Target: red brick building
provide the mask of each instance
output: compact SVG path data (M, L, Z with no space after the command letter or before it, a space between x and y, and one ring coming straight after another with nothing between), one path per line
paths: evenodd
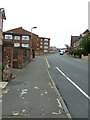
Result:
M50 38L43 37L39 37L38 44L39 53L42 54L49 53L50 51Z
M5 61L5 57L8 57L9 66L11 67L22 68L25 64L26 63L30 61L31 55L31 51L30 47L31 49L30 42L30 32L29 32L25 30L21 27L19 28L18 28L6 31L7 32L3 32L3 61L5 65L7 62Z
M5 32L4 31L5 39L4 37L5 41L9 42L8 41L12 40L14 45L14 47L25 47L30 48L30 34L32 34L28 31L27 31L21 27L13 29L12 29Z
M38 37L37 42L37 47L36 54L39 55L45 54L50 52L50 38L40 37Z
M5 64L5 57L9 56L8 57L9 65L11 67L16 67L21 68L25 63L29 62L31 58L33 55L34 52L36 54L34 55L39 55L50 52L50 38L40 37L37 35L33 33L32 34L32 41L31 38L31 32L30 32L26 30L21 27L13 29L12 29L5 32L3 32L3 49L4 53L3 56L4 54L3 58L4 58L3 60Z

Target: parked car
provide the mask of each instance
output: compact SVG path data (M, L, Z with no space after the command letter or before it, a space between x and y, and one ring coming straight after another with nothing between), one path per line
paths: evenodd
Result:
M64 51L61 51L59 52L61 56L62 55L64 54Z

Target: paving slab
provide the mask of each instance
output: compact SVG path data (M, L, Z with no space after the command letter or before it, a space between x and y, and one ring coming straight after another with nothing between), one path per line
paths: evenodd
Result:
M8 83L9 82L0 82L0 88L3 88L1 89L5 88Z

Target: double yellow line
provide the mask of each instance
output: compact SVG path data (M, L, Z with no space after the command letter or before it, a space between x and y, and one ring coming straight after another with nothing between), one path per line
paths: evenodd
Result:
M46 62L46 63L49 69L51 67L47 59L48 58L45 58Z

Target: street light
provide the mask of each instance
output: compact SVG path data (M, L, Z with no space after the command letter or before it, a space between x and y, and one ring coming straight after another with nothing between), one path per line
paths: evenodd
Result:
M32 34L32 29L36 29L38 27L33 27L31 28L31 32Z
M31 49L32 47L32 30L38 28L36 27L32 27L31 30Z
M38 28L36 27L37 26L31 28L31 56L32 54L32 48L33 50L32 45L32 30Z

